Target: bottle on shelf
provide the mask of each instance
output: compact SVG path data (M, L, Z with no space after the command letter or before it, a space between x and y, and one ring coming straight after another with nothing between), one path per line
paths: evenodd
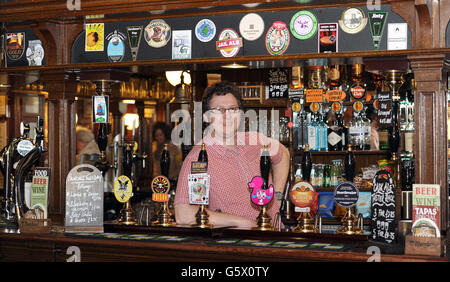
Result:
M354 111L352 120L350 120L349 125L349 145L351 145L352 146L354 150L363 150L364 146L364 122L359 112Z
M310 151L317 151L319 147L319 141L318 143L319 136L317 118L315 114L311 114L311 117L309 122L307 125L307 136L308 146Z
M328 137L327 135L328 143L328 150L331 151L342 151L343 149L343 145L345 145L345 134L341 117L342 116L338 113L334 113L335 118L333 119L332 124L328 129Z
M319 151L328 151L328 126L324 121L326 114L319 114L318 130L319 132Z
M308 113L307 115L306 111L303 110L298 113L293 114L295 122L294 125L294 148L299 151L303 151L305 148L306 144L308 144L308 131L307 126L309 122Z
M356 101L359 100L364 99L367 93L367 86L363 78L364 69L364 65L362 64L353 64L352 67L350 86L349 89L348 94L351 98L352 101Z
M330 187L334 187L334 186L338 185L338 179L340 178L341 174L340 170L339 165L337 162L333 160L333 164L331 165L330 174L330 180L329 185Z
M313 89L324 89L326 80L324 74L324 66L322 65L311 65L313 66L309 66L308 71L309 71L308 88Z
M362 111L361 113L361 117L363 124L363 150L370 150L371 148L371 122L369 118L366 115L365 111Z

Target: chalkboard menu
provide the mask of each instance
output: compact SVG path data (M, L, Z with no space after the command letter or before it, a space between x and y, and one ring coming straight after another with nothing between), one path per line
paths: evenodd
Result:
M380 92L379 94L378 92L379 107L378 112L379 124L381 125L388 126L392 125L392 104L391 93L389 92Z
M376 173L373 182L373 190L371 200L371 240L383 243L396 243L397 238L396 225L396 220L395 216L396 212L396 202L394 181L390 173L385 170L381 170Z
M86 164L82 164L72 168L66 179L66 202L65 225L66 232L81 232L85 231L90 232L103 232L103 180L102 173L94 166Z
M289 69L285 68L278 68L276 69L270 69L269 72L268 82L269 88L269 98L287 98L289 94L289 83L288 85L289 77Z

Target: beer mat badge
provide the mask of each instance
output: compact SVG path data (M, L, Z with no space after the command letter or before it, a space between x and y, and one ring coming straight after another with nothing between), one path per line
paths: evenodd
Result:
M366 88L359 84L355 84L350 87L350 92L352 97L357 100L364 98L364 97L366 93Z
M200 173L198 174L189 174L188 177L189 196L189 200L190 204L203 205L209 205L209 194L210 180L210 176L206 173Z
M295 183L290 192L290 197L295 206L301 208L308 208L312 205L315 199L315 195L316 193L314 188L309 182L303 181L302 181ZM305 212L309 212L309 208L307 211L306 209Z
M327 91L325 96L328 101L333 102L337 102L342 101L345 99L346 95L345 91L337 89L333 89L328 91Z
M108 41L107 49L107 53L108 59L112 62L118 62L122 61L125 53L125 48L124 41L126 37L126 35L116 30L115 31L109 34L106 38Z
M151 187L153 193L152 194L152 200L156 202L166 202L170 199L168 199L168 195L170 188L170 183L168 179L164 176L157 176L152 180Z
M140 43L141 39L142 32L143 26L129 26L131 27L127 27L128 41L131 50L132 58L133 61L136 61Z
M109 96L92 96L92 112L93 122L96 123L108 123L109 121Z
M213 21L208 19L201 19L197 24L195 28L195 34L197 39L202 42L208 42L212 40L215 37L216 33L216 27Z
M17 150L19 154L23 157L25 157L29 152L35 148L35 147L31 141L26 139L21 141L20 141L17 146Z
M251 190L251 194L250 196L252 203L259 206L263 206L269 204L273 199L274 193L274 189L272 184L271 183L267 189L263 188L264 181L262 177L258 176L255 176L249 184L248 182L249 189Z
M351 182L347 181L346 181L339 183L336 187L334 193L334 197L336 204L344 208L351 208L356 205L357 202L359 198L359 191L355 184Z
M236 56L243 44L242 38L240 38L237 32L230 28L225 28L219 35L218 41L216 43L216 48L220 53L223 57L232 57Z
M40 40L30 40L28 43L28 47L26 51L26 57L28 61L29 66L42 66L42 62L45 55L45 52L42 46L42 44Z
M173 35L172 42L173 42L172 49L172 59L190 59L191 57L192 40L191 35L191 30L175 30L177 31L173 31Z
M371 34L372 35L373 45L374 49L377 50L379 49L384 29L386 21L388 16L388 12L368 12L368 16Z
M144 37L149 46L156 48L160 48L165 46L169 41L171 38L171 29L170 27L164 20L160 19L155 19L150 22L145 28Z
M318 25L319 32L318 39L318 52L321 53L338 52L338 24L336 23L322 23Z
M275 21L272 25L267 32L265 42L267 51L272 55L281 55L286 51L288 47L290 42L290 38L289 31L285 23L281 21Z
M264 21L261 16L255 13L249 13L242 18L239 25L239 31L243 38L249 41L253 41L258 39L263 34L264 30Z
M290 30L294 37L298 39L303 40L311 38L315 34L317 30L317 26L318 22L314 14L308 11L303 10L298 12L291 18L290 25Z
M102 23L93 23L91 24L86 24L85 41L85 50L86 52L91 51L104 51L104 24Z
M128 201L131 198L132 194L132 185L131 181L128 177L124 175L121 175L115 180L114 185L114 193L115 197L119 202L124 203Z
M8 58L12 60L19 60L22 56L24 54L25 46L25 33L23 32L20 32L16 33L6 33L6 37L5 52Z
M344 10L339 21L339 25L343 31L350 34L354 34L358 33L364 29L367 24L368 20L362 9L354 7L352 7Z
M309 103L315 103L313 102L322 103L323 101L323 89L307 89L305 90L305 94L306 102Z

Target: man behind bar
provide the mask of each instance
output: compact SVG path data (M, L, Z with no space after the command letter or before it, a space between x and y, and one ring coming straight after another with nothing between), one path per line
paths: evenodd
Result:
M215 225L235 226L239 228L250 228L256 226L256 219L259 214L259 208L251 202L248 184L254 176L261 176L260 169L260 158L264 145L269 145L272 168L272 173L269 178L269 183L273 183L275 192L283 193L289 170L289 154L287 149L277 140L268 137L258 132L237 132L241 121L241 112L242 104L238 90L231 84L224 82L220 82L208 87L205 91L202 104L204 118L210 124L201 143L196 144L186 158L180 172L175 200L175 215L177 224L191 224L195 222L195 215L198 210L198 206L189 204L188 176L191 172L191 163L197 161L202 143L205 143L208 156L208 173L210 177L210 194L208 210L209 222ZM280 202L275 199L269 204L268 213L273 219L280 206Z

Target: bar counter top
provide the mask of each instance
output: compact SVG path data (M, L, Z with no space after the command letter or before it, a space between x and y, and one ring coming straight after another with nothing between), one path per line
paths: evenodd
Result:
M104 224L104 233L73 233L55 232L44 234L19 233L19 231L11 229L0 229L0 261L33 261L66 262L70 256L69 247L74 246L79 248L81 262L114 262L118 261L155 262L300 262L304 261L313 262L366 262L372 257L372 253L367 254L367 249L375 244L367 240L367 235L309 234L286 232L243 230L228 228L220 228L204 229L179 226L175 227L122 226L113 224ZM448 262L447 257L435 257L387 253L381 252L380 261L385 262Z

